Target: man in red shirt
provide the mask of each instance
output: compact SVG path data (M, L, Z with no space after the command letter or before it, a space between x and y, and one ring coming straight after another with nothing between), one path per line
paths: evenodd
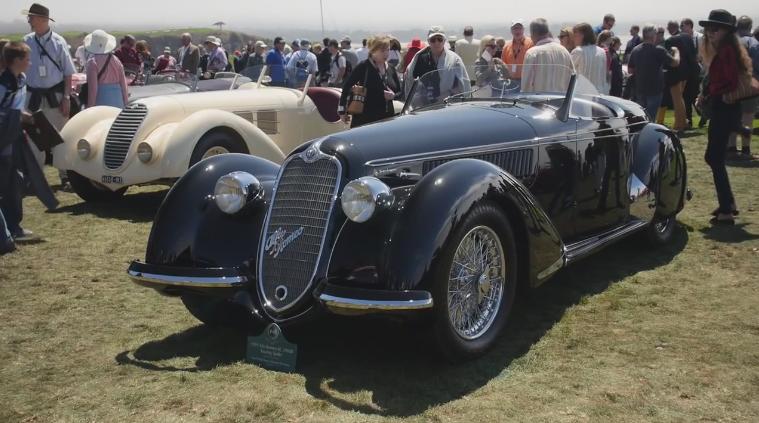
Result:
M136 40L132 35L126 35L121 40L121 47L114 52L115 55L127 69L142 69L142 60L137 52L135 48Z

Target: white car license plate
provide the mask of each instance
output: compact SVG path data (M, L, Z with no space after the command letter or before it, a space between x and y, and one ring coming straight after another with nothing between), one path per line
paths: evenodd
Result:
M121 176L103 175L101 178L101 182L104 184L116 184L121 185L123 184L123 180Z

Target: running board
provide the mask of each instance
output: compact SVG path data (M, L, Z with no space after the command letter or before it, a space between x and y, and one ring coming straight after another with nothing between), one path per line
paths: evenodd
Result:
M565 252L566 264L568 265L588 256L593 253L609 245L646 227L650 223L639 220L635 220L615 229L593 237L574 243L566 245Z

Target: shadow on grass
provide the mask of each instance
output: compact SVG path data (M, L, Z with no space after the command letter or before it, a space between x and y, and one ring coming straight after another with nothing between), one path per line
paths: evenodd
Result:
M734 225L716 225L700 229L700 231L704 234L706 239L724 243L739 243L759 239L759 235L747 232L745 228L747 226L746 222Z
M83 200L75 204L59 208L49 213L67 213L75 216L88 214L103 218L107 218L125 220L135 223L148 222L152 222L161 203L169 190L160 190L162 191L143 192L132 194L128 194L116 201L110 202L88 202Z
M298 372L305 377L305 389L310 395L345 410L380 416L407 417L417 415L432 407L458 399L482 387L495 378L508 376L507 369L513 361L525 355L568 311L585 297L602 293L611 285L631 275L667 264L686 247L688 239L687 231L680 227L670 244L654 249L641 247L642 241L634 239L626 240L560 272L552 281L537 289L516 304L509 324L494 349L480 359L457 365L447 364L436 355L434 342L425 322L375 317L349 318L329 316L289 332L288 338L299 345ZM245 335L238 332L222 332L200 326L141 346L134 351L131 359L127 350L116 357L118 363L136 365L149 370L176 371L200 371L245 359ZM197 367L189 369L162 367L156 362L174 357L197 357ZM354 402L355 393L371 392L371 404Z

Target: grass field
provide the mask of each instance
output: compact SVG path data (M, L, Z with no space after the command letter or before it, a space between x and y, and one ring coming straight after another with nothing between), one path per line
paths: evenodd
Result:
M758 162L735 164L729 170L741 215L737 226L710 228L707 216L716 203L710 175L702 159L706 143L702 131L684 140L694 198L679 217L680 227L671 245L656 250L632 238L565 270L518 305L506 332L495 349L480 360L457 366L446 365L433 356L431 340L417 327L393 320L332 318L299 336L299 370L291 375L269 371L244 363L245 333L205 328L192 318L177 299L166 298L131 283L124 275L129 260L142 257L153 215L166 191L156 188L132 189L121 204L89 206L70 193L57 193L62 205L56 212L45 212L35 199L26 199L25 225L44 237L45 242L21 247L19 251L0 260L0 422L167 422L190 421L215 422L285 421L350 422L410 420L419 422L560 421L740 421L759 421L759 217Z

